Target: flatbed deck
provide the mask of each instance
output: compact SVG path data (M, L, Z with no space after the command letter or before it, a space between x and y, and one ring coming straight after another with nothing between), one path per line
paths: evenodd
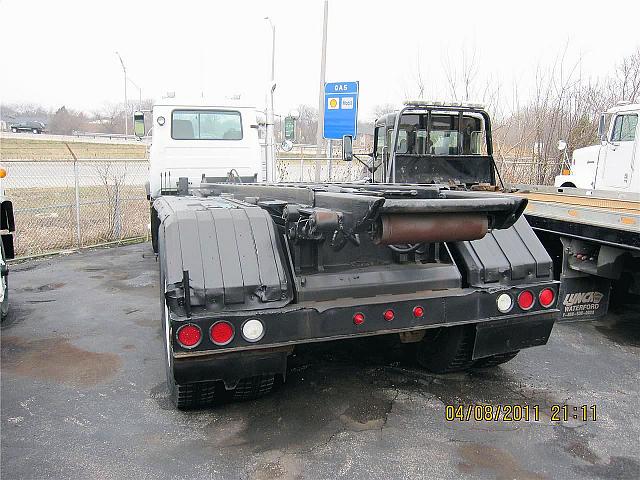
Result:
M619 247L640 250L640 195L615 192L596 192L588 190L519 185L513 187L518 190L512 194L529 200L525 214L534 229L562 234L576 238L595 241Z

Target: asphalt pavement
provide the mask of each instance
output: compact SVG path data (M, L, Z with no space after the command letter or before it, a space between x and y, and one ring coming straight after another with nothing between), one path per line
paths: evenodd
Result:
M287 381L268 397L246 403L224 404L208 410L180 412L167 399L157 284L157 264L148 243L115 248L92 250L12 265L9 277L11 312L1 329L1 479L126 479L130 478L275 479L412 479L416 478L539 479L571 478L640 479L640 306L628 306L598 322L556 324L548 345L521 352L514 360L496 369L441 376L429 375L414 364L392 338L380 337L303 346L290 359ZM446 406L525 405L539 410L538 421L468 420L446 421ZM566 404L568 419L552 420L552 415ZM586 420L572 417L582 415L583 404L589 414Z

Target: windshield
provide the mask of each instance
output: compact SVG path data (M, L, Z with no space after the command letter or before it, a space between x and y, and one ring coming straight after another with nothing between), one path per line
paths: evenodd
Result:
M172 114L172 138L179 140L242 140L242 129L240 112L234 111L192 110L174 110Z
M428 123L428 114L424 114L406 114L402 116L399 130L396 150L397 154L446 156L457 155L486 155L486 139L484 122L481 116L462 115L462 125L460 125L460 115L432 114L430 127ZM389 134L388 145L392 142L392 136Z

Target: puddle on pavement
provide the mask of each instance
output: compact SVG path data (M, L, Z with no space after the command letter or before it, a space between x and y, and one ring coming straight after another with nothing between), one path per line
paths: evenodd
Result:
M616 312L609 313L605 319L595 322L595 328L613 342L627 346L640 347L640 306L636 305L627 305L625 309L624 313Z
M501 367L489 370L440 376L427 373L413 362L410 347L398 344L395 339L379 337L366 339L303 345L290 357L286 383L273 393L256 401L218 405L209 411L211 420L202 432L210 439L206 447L211 449L232 448L248 453L276 450L292 454L308 452L331 441L336 434L352 431L381 430L385 425L398 395L417 395L440 400L443 405L450 404L519 404L540 405L541 416L548 412L552 404L564 403L559 399L553 398L547 391L524 385L522 380ZM151 390L151 395L163 409L172 409L163 384ZM504 459L504 472L518 471L515 459ZM523 469L521 478L543 478L534 473L527 477ZM471 458L471 450L465 454Z
M524 469L514 456L510 453L506 451L492 446L476 443L469 443L459 447L458 451L463 461L458 464L458 470L466 475L475 473L488 472L492 472L495 476L496 480L509 480L513 479L524 480L543 480L549 477Z
M590 441L596 436L587 432L580 428L573 428L560 424L554 426L554 439L550 441L551 444L559 446L568 454L584 463L583 464L572 467L577 472L590 476L607 479L631 480L640 478L640 463L632 458L621 456L612 456L606 461L588 445Z
M58 282L56 283L52 283L46 284L36 287L23 287L16 290L17 292L32 293L50 292L61 288L65 286L66 284L62 282Z
M63 338L51 338L31 340L13 336L3 336L1 348L2 366L3 372L9 372L14 374L77 386L91 386L105 382L112 378L121 367L121 360L118 355L110 353L98 353L85 350L70 344L68 340Z
M1 326L2 330L10 329L10 327L23 321L29 318L35 312L35 308L24 304L13 301L10 295L10 305L9 312L7 318L2 321Z

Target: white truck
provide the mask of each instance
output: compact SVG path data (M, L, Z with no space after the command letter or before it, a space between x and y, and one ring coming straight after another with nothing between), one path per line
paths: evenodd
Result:
M161 100L152 107L152 141L150 149L150 165L149 180L146 185L147 197L152 206L154 200L165 194L176 194L179 188L187 189L199 186L204 176L218 182L252 183L264 181L266 173L266 166L262 158L256 107L222 101L208 102L201 99L194 101L170 98ZM153 248L157 253L157 231L159 223L157 213L150 207ZM144 129L144 115L138 111L134 120L136 127ZM180 178L189 180L186 185L179 185Z
M557 176L554 187L515 185L515 193L528 199L525 215L554 260L562 282L560 294L562 319L592 319L607 313L611 291L615 301L626 302L631 294L640 295L640 151L640 127L638 120L640 105L622 102L601 115L599 129L601 144L574 150L569 173Z
M640 126L637 119L640 114L640 104L622 103L608 110L600 116L599 133L601 144L578 149L573 152L569 173L557 176L554 185L558 187L569 187L576 188L640 193L640 133Z

